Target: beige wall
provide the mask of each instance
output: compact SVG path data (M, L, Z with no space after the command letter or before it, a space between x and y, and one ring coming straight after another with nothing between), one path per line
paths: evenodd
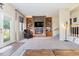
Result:
M59 34L59 19L58 15L54 16L52 18L52 29L53 37Z
M68 24L70 23L68 22L70 18L70 13L69 9L63 9L59 11L59 30L60 40L65 40L69 35L69 28L67 26L67 29L65 25L67 20Z
M77 22L73 22L73 24L79 24L79 5L78 7L72 10L70 16L72 17L70 18L75 18L76 17L78 19Z
M16 10L15 15L16 16L15 19L16 19L15 24L15 29L16 35L15 33L16 37L16 41L18 41L24 38L21 37L23 37L22 33L24 32L19 30L21 29L18 27L20 27L19 22L19 16L24 17L25 17L25 16L21 14L18 10ZM25 27L25 22L24 23L24 29ZM23 20L25 21L25 19Z

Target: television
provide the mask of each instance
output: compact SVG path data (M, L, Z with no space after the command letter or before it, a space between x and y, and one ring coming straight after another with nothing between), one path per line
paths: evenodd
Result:
M44 26L44 22L35 22L34 25L36 27L43 27Z

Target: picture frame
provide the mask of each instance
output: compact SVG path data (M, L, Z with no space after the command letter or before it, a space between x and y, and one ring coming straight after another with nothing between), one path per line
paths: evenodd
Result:
M77 22L77 18L75 18L77 17L73 18L73 22Z

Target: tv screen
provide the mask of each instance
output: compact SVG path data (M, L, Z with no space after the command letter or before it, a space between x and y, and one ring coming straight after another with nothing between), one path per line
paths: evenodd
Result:
M35 22L34 26L37 27L43 27L44 22Z

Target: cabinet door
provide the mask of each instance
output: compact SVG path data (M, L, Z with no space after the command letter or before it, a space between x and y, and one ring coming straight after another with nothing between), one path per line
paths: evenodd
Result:
M47 31L46 36L52 36L52 32L48 32Z

